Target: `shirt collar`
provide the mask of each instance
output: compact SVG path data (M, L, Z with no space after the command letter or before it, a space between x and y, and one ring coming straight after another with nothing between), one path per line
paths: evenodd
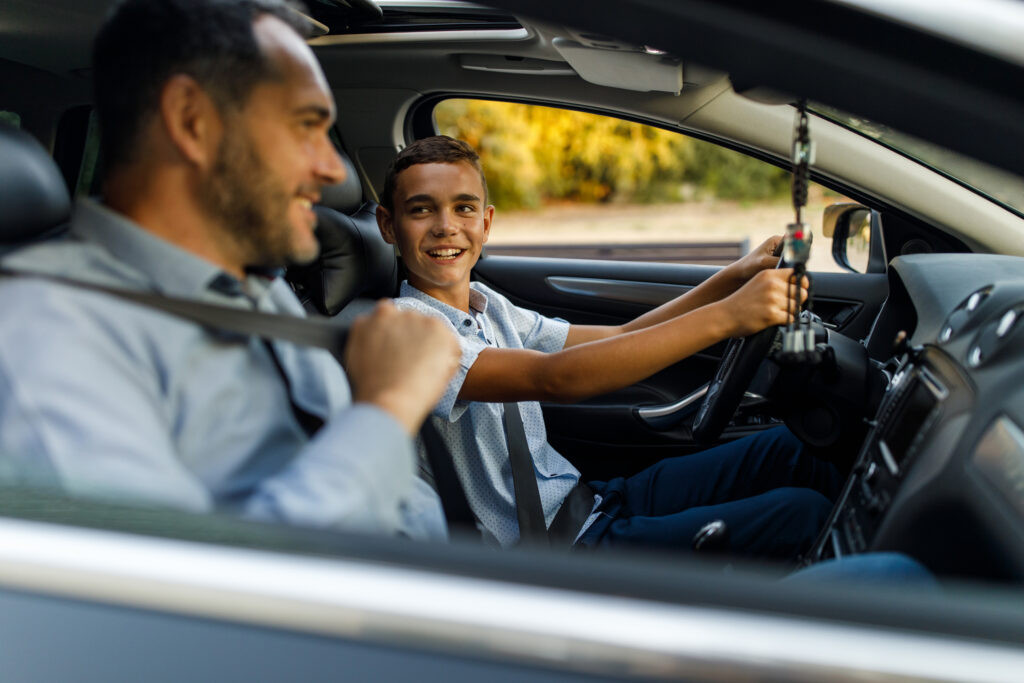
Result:
M401 283L400 290L400 297L410 297L430 305L443 313L457 327L464 324L463 320L472 319L471 315L436 299L413 286L406 280ZM470 283L469 300L470 308L482 314L486 312L488 300L486 295L473 287L474 283Z
M230 296L248 295L257 299L269 286L257 276L249 276L244 284L217 266L149 232L123 215L96 201L81 197L76 201L70 232L75 237L100 245L121 262L131 267L157 291L168 295L186 298L200 298L207 290Z

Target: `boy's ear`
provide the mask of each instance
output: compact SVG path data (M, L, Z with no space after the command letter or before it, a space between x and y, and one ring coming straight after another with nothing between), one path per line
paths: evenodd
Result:
M392 245L396 243L396 239L394 234L392 217L390 212L382 206L378 205L376 211L376 219L380 233L385 242Z
M484 225L483 232L483 242L486 243L488 239L491 226L494 214L495 208L493 205L488 205L484 211L483 216L483 221Z

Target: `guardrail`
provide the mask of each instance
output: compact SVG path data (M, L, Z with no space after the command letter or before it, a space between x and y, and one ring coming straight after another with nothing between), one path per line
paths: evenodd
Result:
M740 241L704 242L639 243L569 244L530 244L486 245L484 255L499 255L561 258L680 263L692 263L714 265L726 265L749 253L750 247L749 238Z

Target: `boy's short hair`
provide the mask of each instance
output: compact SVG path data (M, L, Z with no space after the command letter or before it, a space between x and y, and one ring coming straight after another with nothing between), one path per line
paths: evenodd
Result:
M310 26L300 13L302 5L292 0L122 0L115 4L98 34L93 48L93 70L96 106L99 118L105 168L109 169L132 160L143 120L158 110L161 89L169 78L178 73L190 74L208 92L222 112L243 107L253 87L263 81L277 77L274 67L262 52L253 30L253 22L263 14L273 15L287 24L303 37L309 36Z
M390 164L385 175L383 190L380 200L381 205L389 212L393 211L397 176L401 172L414 165L434 163L452 163L467 162L479 173L484 193L484 203L487 204L487 184L478 154L468 143L443 135L439 135L418 140L403 149Z

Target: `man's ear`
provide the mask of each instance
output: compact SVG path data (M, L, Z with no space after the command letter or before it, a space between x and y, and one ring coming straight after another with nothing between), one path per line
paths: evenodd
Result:
M159 104L159 119L172 145L184 160L203 169L209 168L215 160L224 126L215 103L195 79L185 74L177 74L168 79L161 90Z
M483 233L483 242L486 243L489 237L489 234L495 210L494 205L488 205L483 212L483 220L484 224Z
M385 242L392 245L396 244L396 240L393 228L393 222L391 213L381 205L378 205L376 211L376 219L380 233Z

